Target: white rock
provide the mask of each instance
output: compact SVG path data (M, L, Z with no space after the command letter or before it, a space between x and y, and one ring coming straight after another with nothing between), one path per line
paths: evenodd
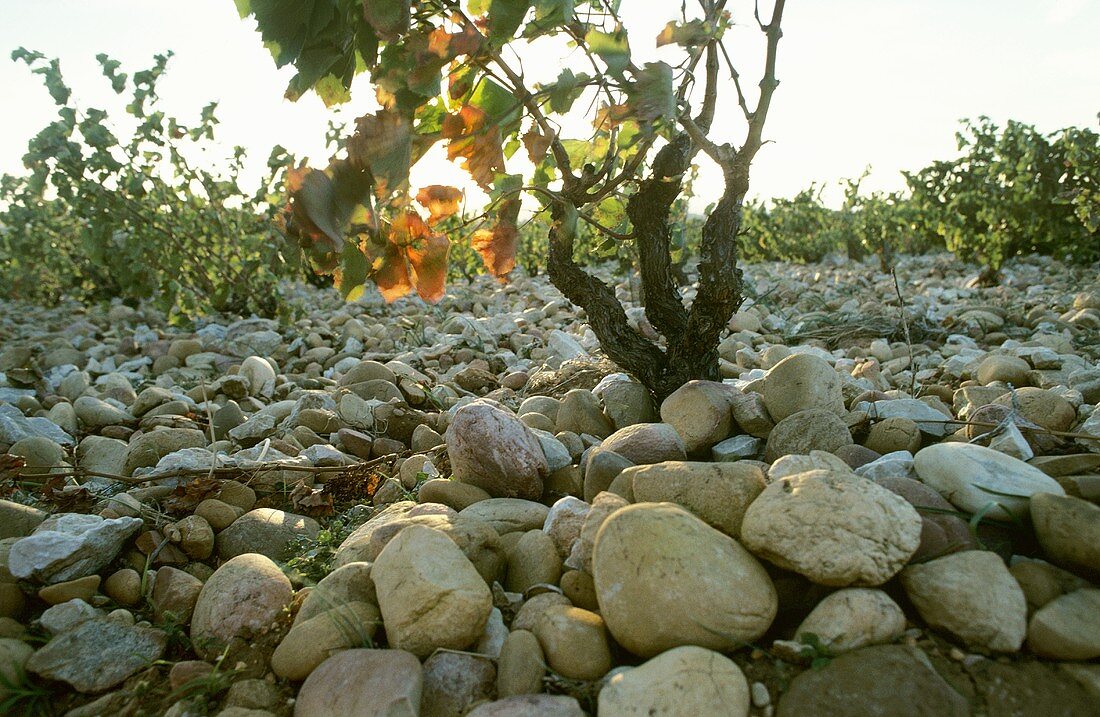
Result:
M9 553L9 569L13 576L22 579L30 579L51 584L95 574L114 559L127 539L143 526L142 520L131 517L105 519L97 515L65 513L52 516L41 523L34 533L16 542Z
M919 547L922 521L916 510L900 496L868 480L844 472L816 470L784 478L770 484L748 508L741 526L741 534L744 545L756 554L783 568L797 572L820 584L840 586L875 586L886 582L902 568Z
M1023 591L998 554L983 550L961 552L908 567L901 573L901 582L908 596L924 620L934 627L945 630L962 640L971 648L1002 652L1016 652L1023 643L1027 628L1027 604Z
M884 418L898 417L907 418L916 422L921 431L931 436L942 437L957 430L958 425L944 422L954 418L933 408L923 401L916 399L895 399L882 401L866 402L860 402L852 408L856 411L864 411L873 418Z
M900 607L883 591L863 588L847 588L836 591L825 597L803 621L795 631L796 639L808 633L817 636L820 644L832 654L839 654L870 645L890 643L899 638L905 630L905 617Z
M1061 485L1041 471L1015 458L983 446L961 443L940 443L922 449L915 455L914 468L921 481L932 487L956 507L971 513L986 510L989 517L997 519L1009 519L1011 515L1021 519L1029 515L1029 496L1038 493L1066 494Z
M598 717L644 717L649 715L747 717L750 701L749 685L740 668L730 659L714 651L696 646L683 646L668 650L637 667L614 673L599 694Z

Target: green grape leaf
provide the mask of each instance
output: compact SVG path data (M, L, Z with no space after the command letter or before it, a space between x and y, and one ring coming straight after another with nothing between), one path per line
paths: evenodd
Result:
M675 116L676 104L672 81L673 77L672 68L665 62L651 62L644 65L627 87L627 94L633 117L643 124L651 123L660 120L671 120Z
M624 71L630 64L630 51L626 31L621 28L612 33L606 33L596 29L590 29L585 36L585 42L590 50L604 61L609 74L621 79Z
M512 39L525 17L531 5L530 0L492 0L488 14L488 38L492 44L499 46Z
M411 0L363 0L363 14L366 20L382 40L395 40L409 28Z

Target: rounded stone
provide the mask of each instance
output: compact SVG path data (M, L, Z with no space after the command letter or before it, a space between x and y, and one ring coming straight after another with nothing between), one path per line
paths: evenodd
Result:
M249 356L241 364L238 374L246 380L248 387L248 396L270 396L273 391L276 378L276 371L268 361L258 356Z
M49 605L57 605L74 599L89 600L98 590L101 580L100 575L91 575L43 587L38 592L38 597Z
M924 620L933 627L945 630L973 648L997 652L1016 652L1023 643L1027 628L1027 605L1024 593L999 556L991 551L975 550L958 553L908 567L901 573L901 582L908 596Z
M979 364L976 373L977 380L984 386L996 381L1012 385L1017 388L1030 385L1030 366L1024 359L1006 355L989 355Z
M777 598L774 586L761 564L735 541L678 506L668 503L640 503L617 510L604 521L595 539L592 561L593 577L601 613L615 639L630 652L646 658L676 646L692 644L719 649L731 649L761 636L770 625L777 611Z
M249 640L271 627L292 598L293 591L289 580L273 561L260 554L244 554L231 559L216 570L203 586L198 598L192 618L190 635L197 654L204 659L214 659L228 643L236 639Z
M599 679L611 669L612 661L604 621L598 614L580 608L560 605L549 607L542 612L534 627L534 633L538 640L550 669L566 678L589 681Z
M542 495L543 480L548 473L548 464L537 437L518 418L498 405L483 401L475 401L457 409L445 434L453 475L456 480L482 488L495 497L506 497L536 500Z
M919 512L922 522L920 544L910 561L921 562L965 549L975 549L979 547L971 534L967 522L955 514L953 506L929 486L911 478L889 476L876 479L879 485L901 496Z
M120 605L129 606L136 605L141 598L141 577L135 569L125 568L112 573L106 580L104 584L104 593Z
M475 642L481 635L492 609L492 595L484 580L455 543L443 533L421 525L410 525L395 536L378 556L371 570L390 646L425 657L437 648L463 649Z
M419 715L423 689L422 667L417 657L406 651L395 649L352 649L336 653L318 666L304 682L296 698L294 709L294 717L347 717L353 715L391 715L398 717Z
M286 552L296 538L301 537L312 539L318 535L320 527L316 520L308 517L269 508L257 508L241 516L217 535L216 541L218 554L223 560L247 553L258 553L275 560L283 560L286 556Z
M794 414L811 409L826 411L838 415L843 415L845 411L839 375L825 360L812 354L800 353L786 357L769 370L764 383L763 400L772 419L778 422Z
M541 530L531 530L523 533L515 545L507 551L507 579L505 583L505 589L512 592L520 593L537 584L545 584L556 585L561 576L562 561L551 537Z
M921 446L921 434L920 429L916 422L908 418L900 417L890 417L876 423L872 426L864 443L865 447L880 454L885 454L904 450L915 454Z
M868 480L837 471L814 470L783 478L770 484L748 508L741 526L742 541L753 553L785 569L800 573L816 583L834 586L874 586L884 583L901 570L919 546L922 522L916 510L898 495Z
M336 607L353 602L364 602L377 605L377 593L371 574L372 564L365 562L350 562L333 570L312 588L302 603L295 617L295 625Z
M715 463L668 461L652 465L627 468L623 473L630 475L634 497L637 502L671 502L686 508L713 527L732 537L739 538L742 521L747 508L765 488L766 483L763 471L754 465L738 463Z
M833 655L847 652L870 645L890 643L901 637L905 628L905 616L900 607L883 591L864 588L845 588L826 596L802 622L795 631L795 638L806 642L803 636L810 634L816 636L819 644Z
M351 602L333 608L308 619L296 622L276 648L270 660L271 669L280 678L292 680L303 680L329 657L339 651L371 644L374 635L381 622L378 608L367 602Z
M1030 620L1027 633L1027 646L1032 652L1046 658L1058 660L1090 660L1100 656L1100 624L1096 619L1100 612L1100 589L1090 589L1077 590L1057 598L1038 610Z
M418 503L440 503L460 511L478 502L491 498L490 494L481 488L454 480L442 478L436 478L427 481L421 485L417 495Z
M1043 550L1051 561L1092 580L1100 579L1100 507L1081 498L1043 493L1032 496L1031 513L1035 533Z
M514 628L505 639L498 661L497 680L497 690L499 697L503 698L515 695L540 693L542 689L542 681L546 671L543 653L537 637L530 631Z
M1041 471L1016 458L980 445L965 443L941 443L923 448L914 456L914 468L921 481L929 485L955 506L970 513L982 511L990 518L1005 520L1013 518L1022 519L1030 513L1030 497L1039 493L1066 494L1058 482Z
M502 535L511 532L541 529L549 513L549 506L534 501L515 498L493 498L477 502L462 510L459 515L466 518L479 520L489 525Z
M591 391L583 389L572 389L563 396L560 402L555 423L555 432L570 431L579 435L587 434L602 438L606 437L615 429L611 419L603 412L598 399Z
M833 453L842 447L853 443L850 431L845 422L834 412L821 409L808 409L787 416L778 422L768 436L765 448L765 460L771 462L783 456L793 454L808 454L812 451L817 450Z
M731 660L715 651L696 646L681 646L664 652L641 665L618 673L611 677L599 695L599 717L646 717L652 715L687 716L720 715L727 717L748 717L750 704L750 694L748 682L740 668Z
M634 464L648 464L671 460L686 460L686 449L682 438L671 425L664 423L639 423L620 429L609 436L600 444L601 450L614 452Z
M1049 430L1058 431L1068 431L1076 421L1077 415L1073 405L1063 397L1051 391L1033 387L1024 387L1015 390L1015 399L1021 415L1030 421ZM1010 392L997 398L991 403L1009 407L1013 406L1013 396Z
M686 383L671 394L661 403L660 415L663 422L672 426L683 439L686 451L690 454L706 449L729 436L733 425L732 404L732 390L723 383L711 381L694 380Z

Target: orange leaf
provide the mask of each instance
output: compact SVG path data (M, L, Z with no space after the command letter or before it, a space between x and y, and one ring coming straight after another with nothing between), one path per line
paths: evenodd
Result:
M422 238L430 235L430 231L419 214L411 210L406 210L392 218L389 239L390 243L402 248L409 246Z
M408 294L412 287L404 254L403 248L388 241L379 251L373 263L375 270L372 277L383 297L386 302L391 302Z
M433 234L406 248L406 253L412 272L412 281L418 293L423 300L433 303L439 301L444 294L450 243L449 239L441 234Z
M486 267L492 275L503 281L515 266L515 256L518 233L516 226L499 224L491 230L479 230L474 233L471 240L473 246L480 255Z
M464 105L458 113L444 117L442 125L442 136L449 140L447 151L449 160L463 159L462 165L471 175L478 184L487 188L492 182L497 172L503 172L505 167L500 130L496 125L486 126L486 115L482 110L471 105Z
M465 27L460 33L450 33L442 28L437 28L430 33L428 41L428 50L439 57L449 60L461 55L467 55L475 53L481 46L483 36L471 27Z
M433 225L439 221L451 216L456 213L463 195L461 191L455 187L443 185L429 185L421 189L416 196L416 201L429 210L428 224Z
M542 134L537 128L533 127L521 138L528 153L531 163L538 164L546 154L549 147L554 138L554 135L547 136Z

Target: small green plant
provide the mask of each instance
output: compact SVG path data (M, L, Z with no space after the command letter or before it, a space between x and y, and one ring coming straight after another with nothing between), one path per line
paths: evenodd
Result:
M296 572L308 583L317 583L331 572L337 549L356 527L345 514L332 517L326 526L321 529L315 539L304 535L297 535L286 551L294 556L286 561L286 568Z
M20 664L14 662L10 667L13 674L9 675L6 670L0 670L0 714L9 715L25 715L29 717L47 717L54 713L51 706L52 694L50 689L35 682Z
M832 658L832 654L828 647L817 634L810 632L803 632L798 635L798 640L803 646L802 656L809 659L811 669L817 670L822 668L829 664Z
M237 670L223 668L228 651L223 651L214 662L213 669L209 672L189 680L174 690L167 696L166 701L173 703L181 701L187 701L191 710L201 714L213 714L220 701L220 697L231 685ZM163 666L171 666L169 662L161 661L155 664Z

